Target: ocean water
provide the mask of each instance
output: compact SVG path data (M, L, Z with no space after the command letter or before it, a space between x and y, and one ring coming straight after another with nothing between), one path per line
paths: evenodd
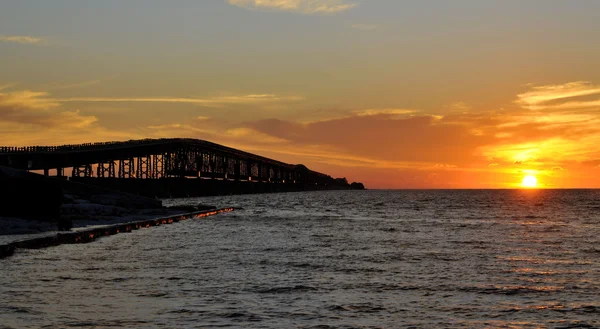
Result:
M238 207L235 212L198 220L187 221L104 238L88 245L65 245L41 250L21 251L11 258L0 260L0 328L239 328L600 328L600 190L461 190L456 191L338 191L231 196L166 201L170 204L199 203Z

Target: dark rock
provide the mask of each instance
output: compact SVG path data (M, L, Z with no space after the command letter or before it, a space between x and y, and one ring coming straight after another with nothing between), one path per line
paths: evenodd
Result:
M62 218L62 217L58 219L58 230L61 231L70 231L73 226L72 220L69 218Z
M354 182L350 184L350 187L353 189L360 190L364 190L365 188L363 184L359 182Z
M14 254L15 246L12 244L7 244L9 245L0 245L0 259L8 257Z
M115 191L111 191L111 192L94 194L89 197L89 201L93 203L98 204L109 206L114 206L121 207L129 209L147 209L158 208L162 207L162 201L157 200L149 198L132 195Z
M60 207L63 202L63 192L61 186L55 182L50 180L38 179L35 177L4 177L0 179L0 216L12 217L48 221L57 221L60 217Z
M196 206L191 206L187 205L179 206L172 206L167 208L170 209L176 209L181 210L187 212L193 212L206 210L210 210L217 209L215 208L217 207L209 205L199 204Z
M170 206L172 207L167 207L167 209L171 209L180 210L186 212L193 212L197 211L197 208L194 206Z
M196 207L196 208L198 211L207 210L212 210L217 208L215 206L200 204L199 203Z

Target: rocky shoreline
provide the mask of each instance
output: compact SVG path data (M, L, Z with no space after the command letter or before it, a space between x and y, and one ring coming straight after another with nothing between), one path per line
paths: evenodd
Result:
M66 244L87 243L92 242L101 237L130 232L138 229L169 224L189 219L206 217L226 212L230 212L234 210L233 208L223 208L221 209L213 209L181 214L158 218L110 225L66 233L58 233L41 237L37 237L16 241L6 244L0 244L0 259L12 256L17 249L38 249Z
M190 218L217 211L215 207L203 205L180 207L163 207L161 200L144 197L52 177L48 177L0 166L0 255L9 255L17 248L37 246L48 246L76 241L89 242L89 236L107 235L131 230L143 226L155 226L165 222L175 222L185 218Z

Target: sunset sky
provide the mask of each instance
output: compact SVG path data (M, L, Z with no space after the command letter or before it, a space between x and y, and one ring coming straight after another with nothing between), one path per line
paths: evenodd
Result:
M48 145L143 138L184 137L204 139L291 163L303 163L312 169L353 181L362 181L369 188L515 188L527 174L537 177L540 188L600 187L600 0L170 0L0 0L0 146Z

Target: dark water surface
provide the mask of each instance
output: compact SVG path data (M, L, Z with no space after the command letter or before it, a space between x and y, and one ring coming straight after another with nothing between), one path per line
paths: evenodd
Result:
M234 213L112 236L87 245L64 245L43 250L23 251L8 259L0 260L0 328L207 328L211 327L298 328L471 328L491 327L516 328L600 328L600 190L511 190L485 191L342 191L236 196L167 201L171 203L201 203L239 207Z

